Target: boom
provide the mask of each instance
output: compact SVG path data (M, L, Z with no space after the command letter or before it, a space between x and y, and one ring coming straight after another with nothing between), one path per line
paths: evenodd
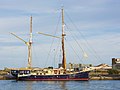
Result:
M62 37L54 36L49 34L45 34L45 33L38 32L38 34L42 34L43 35L52 37L56 38L60 38Z

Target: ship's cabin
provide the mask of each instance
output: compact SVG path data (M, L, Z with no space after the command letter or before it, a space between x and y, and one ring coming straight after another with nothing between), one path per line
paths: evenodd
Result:
M19 72L19 70L11 70L11 74L16 77L18 76Z
M19 75L28 74L30 74L30 70L19 70Z
M30 70L11 70L11 74L16 77L19 75L25 75L30 74Z

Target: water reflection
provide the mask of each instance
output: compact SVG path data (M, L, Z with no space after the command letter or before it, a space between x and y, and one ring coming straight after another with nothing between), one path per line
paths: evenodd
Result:
M68 90L66 86L67 81L43 81L45 84L45 82L50 85L52 85L51 88L52 88L57 87L62 89L60 90ZM52 86L53 86L54 87L52 87Z
M26 84L26 90L32 90L32 86L33 82L27 81Z
M51 89L52 90L56 88L57 90L59 88L61 90L68 90L66 86L66 82L64 81L26 81L23 83L26 83L26 90L37 90L38 88L42 90L46 90Z
M90 81L25 81L23 82L25 85L26 89L24 90L39 90L37 89L46 90L57 90L55 89L64 90L68 90L72 88L76 89L80 87L81 86L86 86L84 87L88 88L90 83L88 82Z
M0 83L0 90L119 90L120 86L119 84L120 82L119 80L111 80L107 81L103 80L104 81L99 80L93 81L95 80L91 81L19 81L3 80L5 81L1 80Z
M66 81L63 81L59 82L62 90L68 90L66 86Z

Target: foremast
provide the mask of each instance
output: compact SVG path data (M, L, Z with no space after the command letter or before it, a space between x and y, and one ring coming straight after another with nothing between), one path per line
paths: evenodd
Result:
M32 15L30 18L30 38L28 44L28 68L31 68L32 66Z
M62 13L62 56L63 54L62 62L62 66L65 70L66 68L66 60L65 49L65 45L64 41L66 34L65 36L64 27L65 26L64 19L64 9L63 8L61 9Z
M27 45L28 49L28 68L31 68L32 67L31 62L32 64L32 15L30 18L30 37L28 42L27 42L18 36L13 33L10 33L17 38L22 41Z

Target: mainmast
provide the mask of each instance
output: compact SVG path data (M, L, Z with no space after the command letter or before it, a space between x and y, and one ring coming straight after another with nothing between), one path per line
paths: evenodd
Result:
M64 9L62 7L61 11L62 9L62 53L63 57L62 62L62 66L65 70L66 68L66 61L65 48L64 40L65 36L64 29L65 24L64 23Z
M30 38L28 44L29 42L28 47L28 68L31 68L32 64L31 66L32 60L32 17L31 15L30 22Z

